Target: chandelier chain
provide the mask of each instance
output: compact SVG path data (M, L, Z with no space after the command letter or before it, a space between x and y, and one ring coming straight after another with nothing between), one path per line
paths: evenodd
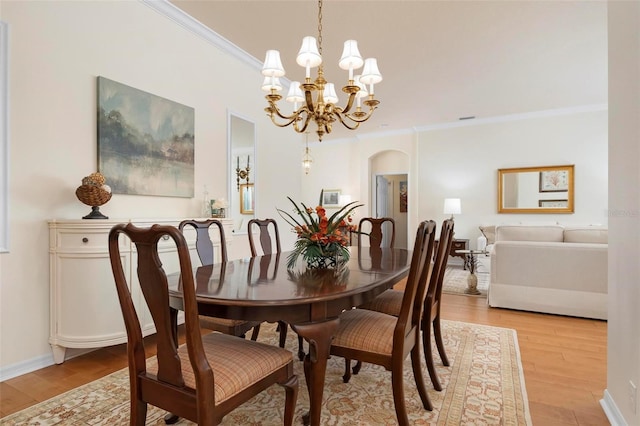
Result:
M324 1L320 0L318 2L318 50L320 55L322 55L322 6L323 2Z

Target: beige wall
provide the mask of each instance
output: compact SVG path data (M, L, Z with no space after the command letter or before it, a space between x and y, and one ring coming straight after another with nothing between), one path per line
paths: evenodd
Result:
M607 224L607 106L597 106L583 110L569 110L490 119L425 129L409 134L369 137L362 135L350 143L353 157L349 159L341 157L341 167L350 167L351 177L355 172L360 181L360 193L355 192L351 195L369 203L372 170L381 170L385 173L407 173L409 177L410 202L408 215L409 229L415 229L418 220L433 219L440 222L445 218L443 207L445 198L461 198L462 214L455 216L457 238L468 238L473 248L479 235L478 225L520 222L559 222L565 224ZM498 168L550 165L575 164L575 214L497 214L497 172ZM369 161L390 150L396 150L409 154L410 162L400 170L392 161L385 170L378 162ZM315 170L316 176L325 176L320 170L323 159L329 160L336 145L314 146L313 153L320 161ZM358 188L350 178L333 184L337 187L346 186ZM337 164L332 160L332 168Z
M607 391L602 402L612 424L640 425L640 407L632 408L639 403L637 395L633 404L630 395L630 381L640 387L640 334L637 329L640 322L640 223L640 123L640 2L609 1L608 5L609 81L609 165L609 303L607 373Z
M65 1L43 2L2 1L2 19L10 25L10 227L11 239L10 254L0 254L0 363L4 377L8 370L34 369L52 362L48 341L49 315L48 218L78 219L91 210L77 200L74 193L82 178L97 169L96 114L96 76L102 76L195 108L195 198L180 198L116 195L101 210L111 218L195 217L200 215L204 184L212 198L227 197L227 111L231 110L256 122L257 140L256 188L258 192L256 215L275 217L274 200L285 200L286 195L297 197L300 191L298 150L300 137L293 132L276 128L264 115L264 99L259 87L262 79L258 68L237 59L141 2L133 1ZM233 257L249 255L244 234L235 238L230 252ZM291 244L291 237L286 233L284 242Z

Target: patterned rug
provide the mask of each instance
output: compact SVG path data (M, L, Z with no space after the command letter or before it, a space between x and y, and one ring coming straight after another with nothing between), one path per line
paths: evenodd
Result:
M470 295L465 293L468 285L467 279L469 275L468 270L464 270L461 266L452 266L447 266L443 282L443 293ZM490 275L488 272L482 271L480 268L475 272L478 279L477 284L477 288L481 294L476 296L482 297L486 297L489 286Z
M435 410L430 412L423 409L414 382L409 357L405 364L404 373L406 404L411 425L532 425L529 410L516 334L515 330L457 322L445 321L443 325L443 336L451 367L445 367L436 358L436 365L443 391L437 392L431 387L423 360L423 372L427 377L428 391ZM124 369L117 372L0 420L1 425L127 425L129 409L128 372ZM380 367L364 364L359 374L352 377L348 384L342 383L343 359L334 357L328 361L321 424L326 425L397 425L389 373ZM227 426L248 425L281 425L284 405L284 390L276 384L226 416L222 424ZM301 417L308 407L308 399L301 362L296 360L295 366L300 382L295 424L301 424ZM146 425L163 425L164 411L149 405ZM275 326L261 328L259 340L276 345ZM293 333L288 333L287 348L297 348L297 341ZM178 424L189 425L194 424L182 419Z

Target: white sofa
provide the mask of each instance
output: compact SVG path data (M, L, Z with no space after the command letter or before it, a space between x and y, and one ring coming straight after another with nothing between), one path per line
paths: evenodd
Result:
M555 225L500 225L495 227L495 241L491 249L490 287L488 294L489 306L572 316L601 319L607 319L607 297L608 285L607 274L608 230L601 227L574 227Z

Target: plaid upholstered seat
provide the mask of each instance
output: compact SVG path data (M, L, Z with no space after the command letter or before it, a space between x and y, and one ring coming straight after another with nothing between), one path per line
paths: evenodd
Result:
M385 291L373 300L363 305L359 306L359 308L381 312L396 316L399 314L403 298L404 292L399 290L390 289Z
M213 332L202 337L203 344L207 359L213 370L215 381L215 403L218 404L226 400L265 377L292 362L292 352L277 347L247 340L241 340L231 336L217 332ZM195 376L189 358L187 346L185 343L178 348L178 353L181 363L185 386L192 389L196 388ZM147 363L147 373L156 375L158 367L157 358L153 357Z

